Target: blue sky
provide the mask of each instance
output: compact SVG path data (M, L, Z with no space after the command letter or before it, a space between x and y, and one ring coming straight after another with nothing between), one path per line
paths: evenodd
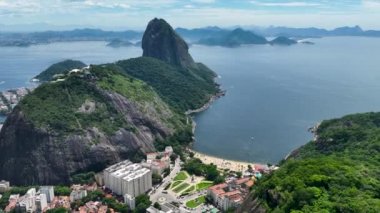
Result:
M380 0L311 0L307 1L301 0L0 0L0 20L1 30L6 30L6 25L19 25L44 26L48 28L53 25L71 27L79 26L84 27L95 27L109 29L143 29L148 21L154 17L161 17L166 19L175 27L180 26L190 28L215 25L224 27L240 25L247 26L251 25L260 26L266 26L315 27L333 28L345 25L359 25L366 29L380 29Z

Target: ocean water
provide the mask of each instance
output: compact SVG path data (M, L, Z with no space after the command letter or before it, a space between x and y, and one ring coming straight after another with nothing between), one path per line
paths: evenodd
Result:
M284 158L289 152L311 140L313 136L307 132L308 128L323 120L338 117L352 113L374 111L380 111L380 38L342 37L333 38L313 39L316 45L298 45L289 47L255 46L249 46L233 49L229 48L193 46L191 51L197 61L204 62L222 77L218 80L227 91L227 95L214 103L208 110L198 114L195 118L197 125L195 134L196 140L193 147L197 151L216 156L237 160L275 163Z
M311 140L312 136L307 129L322 120L357 112L380 111L380 39L374 38L346 37L337 37L333 38L314 39L315 45L299 45L288 47L268 46L246 46L238 48L209 47L193 45L190 50L195 60L207 65L221 76L218 80L227 91L227 95L214 103L208 110L196 115L197 128L195 133L196 141L193 148L200 152L230 159L267 163L276 163L292 150ZM112 48L106 47L105 42L67 42L34 46L26 48L12 47L0 47L0 90L20 87L29 85L29 80L53 63L68 59L80 60L88 64L95 64L113 62L117 60L140 56L142 52L141 48L133 47Z
M12 88L16 88L26 86L31 86L30 80L42 71L54 63L56 63L68 59L80 60L87 64L98 64L102 63L113 62L117 60L140 56L142 52L141 48L136 47L120 48L115 48L107 47L105 42L59 42L50 44L33 46L25 48L21 47L0 47L0 91Z

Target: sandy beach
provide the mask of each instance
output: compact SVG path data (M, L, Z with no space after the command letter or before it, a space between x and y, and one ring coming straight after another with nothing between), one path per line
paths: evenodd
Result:
M195 154L194 157L199 158L203 163L207 164L211 164L211 163L215 165L220 169L228 169L232 171L236 171L243 172L247 170L248 169L248 165L250 165L254 168L255 165L264 165L262 164L254 163L238 161L230 160L228 160L212 156L197 152L191 149L189 151L193 152Z

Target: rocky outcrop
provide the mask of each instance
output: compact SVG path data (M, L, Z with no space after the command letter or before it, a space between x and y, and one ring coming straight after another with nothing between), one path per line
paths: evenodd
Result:
M189 48L187 44L173 29L165 20L156 18L151 20L148 25L142 39L143 56L156 58L171 64L174 65L186 68L197 67L188 51Z
M95 127L82 130L82 132L68 134L63 137L58 135L55 131L38 128L30 121L26 117L20 107L16 107L6 121L0 135L0 179L10 180L14 185L53 184L68 183L72 174L88 171L99 171L103 169L108 165L115 163L123 159L133 158L142 153L154 151L154 140L161 139L173 133L175 131L158 119L149 117L144 114L134 102L116 93L104 92L104 95L112 102L119 114L123 115L133 129L121 128L112 135L107 135Z
M215 74L202 64L195 64L188 52L188 46L164 20L153 19L149 24L143 40L144 56L138 62L131 60L112 64L92 65L88 68L73 72L65 73L59 81L44 83L23 99L8 117L0 133L0 179L10 180L13 185L36 185L69 183L71 175L92 171L100 171L107 166L125 159L140 160L143 153L155 151L155 141L164 139L182 131L186 131L186 120L183 112L192 106L203 105L218 89L213 80ZM53 69L62 75L62 69ZM186 103L180 99L190 99ZM159 58L163 62L149 57ZM52 73L48 72L49 81Z

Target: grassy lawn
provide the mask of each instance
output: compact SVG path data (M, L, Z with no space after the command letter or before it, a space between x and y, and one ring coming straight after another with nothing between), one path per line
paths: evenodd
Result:
M204 203L205 203L205 196L200 196L202 197L199 197L193 200L191 200L187 202L186 201L186 206L190 208L195 208Z
M184 181L174 181L171 186L170 188L172 189L176 187Z
M189 177L187 173L184 171L182 171L178 173L177 176L173 179L176 181L182 180L182 181L187 179Z
M189 194L189 193L194 191L195 190L195 186L194 185L190 187L183 192L182 191L181 195L185 194Z
M208 181L203 181L201 182L196 185L197 189L197 190L201 190L206 189L214 184L212 183L214 182Z
M172 190L176 193L182 192L181 191L190 186L188 183L183 183L181 184L177 187Z

